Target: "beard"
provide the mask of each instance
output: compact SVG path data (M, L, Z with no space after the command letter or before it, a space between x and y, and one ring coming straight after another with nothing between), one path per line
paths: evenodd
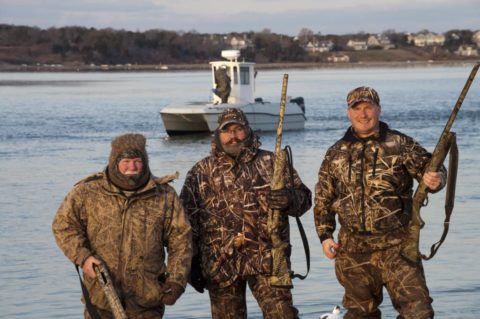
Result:
M241 151L244 146L243 143L234 143L236 144L228 143L230 144L226 144L222 145L222 147L227 154L235 158L239 155Z

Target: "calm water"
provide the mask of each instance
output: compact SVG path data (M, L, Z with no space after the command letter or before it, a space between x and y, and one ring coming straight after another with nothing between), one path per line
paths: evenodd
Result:
M2 218L0 225L0 318L80 318L83 308L79 300L81 292L74 268L55 244L51 231L51 221L61 201L76 181L106 166L112 137L127 132L140 132L148 136L148 149L154 174L161 175L179 171L181 175L174 185L179 192L187 170L209 152L210 136L168 138L157 112L168 103L208 99L210 85L209 72L177 73L58 73L0 73L0 156L3 174L0 184L0 211ZM345 110L345 95L352 87L369 84L379 91L382 102L382 118L393 127L413 136L428 149L432 149L471 70L471 66L446 68L442 67L375 69L319 70L290 70L289 95L305 97L308 119L305 131L284 133L284 143L292 145L295 165L306 185L313 188L321 161L328 146L341 137L348 125ZM477 78L473 85L454 126L459 141L460 161L456 204L449 236L436 257L425 264L427 279L438 318L480 318L480 276L478 271L480 236L480 173L480 82ZM302 217L311 246L312 268L307 281L295 281L294 300L303 318L314 318L340 304L343 293L335 278L332 262L323 257L313 224L312 211ZM207 294L198 294L190 287L174 307L167 309L166 318L209 318L209 303ZM430 205L422 212L427 224L422 233L422 251L426 250L440 235L442 230L444 191L431 199ZM279 100L283 71L264 71L257 76L257 95L267 100ZM305 272L305 260L297 228L293 226L293 267L298 272ZM261 318L261 314L250 294L248 304L250 318ZM386 319L396 317L386 294L382 310ZM263 148L273 149L275 135L262 133Z

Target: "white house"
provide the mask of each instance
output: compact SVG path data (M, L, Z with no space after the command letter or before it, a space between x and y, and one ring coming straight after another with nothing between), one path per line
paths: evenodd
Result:
M469 45L461 45L455 53L456 54L462 56L469 56L467 57L474 56L479 56L478 49L473 46Z
M385 50L395 48L395 45L393 45L387 35L370 35L368 39L367 40L367 46L368 48L379 47Z
M347 47L348 47L356 51L360 51L369 49L368 48L367 43L366 41L362 41L350 40L347 43Z
M475 44L476 42L477 47L480 47L480 31L478 31L474 33L472 37L472 40Z
M238 38L234 36L229 40L231 48L237 50L241 50L246 48L250 46L252 46L251 41L244 36L244 38Z
M412 43L416 46L421 47L439 45L443 45L445 41L445 36L441 34L437 34L432 32L422 32L413 35L409 34L408 33L407 42Z
M312 40L314 41L309 41L304 47L305 50L310 53L315 53L328 52L332 50L334 46L333 42L329 40L324 41L320 41Z

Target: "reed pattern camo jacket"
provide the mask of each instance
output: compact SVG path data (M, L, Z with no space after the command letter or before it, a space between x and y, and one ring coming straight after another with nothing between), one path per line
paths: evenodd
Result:
M216 142L212 142L211 155L198 162L188 173L180 197L192 224L194 248L201 261L202 272L208 283L220 287L227 287L240 276L263 274L270 274L272 261L271 252L272 245L267 228L268 205L267 198L273 173L274 157L272 152L259 149L260 143L255 134L251 145L243 149L235 161L224 152L218 148ZM293 188L290 178L286 177L286 187L294 189L295 201L282 216L282 225L280 229L280 236L285 242L289 242L289 229L288 216L302 216L311 206L311 192L302 182L298 175L294 172ZM245 238L244 244L238 248L233 244L237 234L242 234ZM290 176L288 171L285 176Z
M342 139L329 148L321 165L315 190L315 199L314 216L317 233L321 241L332 237L336 227L335 214L339 217L340 228L338 241L347 252L367 252L387 248L402 243L411 215L413 178L420 180L431 155L412 138L389 128L387 124L380 122L380 131L378 136L362 139L355 136L350 127ZM441 189L445 184L446 171L443 166L440 171L443 175Z
M190 223L173 188L167 184L168 178L151 178L145 186L128 198L117 187L110 183L105 173L101 172L87 178L78 183L63 201L53 221L53 232L58 245L72 262L81 266L88 256L95 255L104 261L108 268L120 299L125 302L127 313L134 313L146 308L162 308L160 301L162 288L158 278L169 272L168 280L185 287L191 264L192 248ZM104 310L109 309L107 301L97 280L85 277L85 282L93 304ZM164 247L168 248L168 261L165 265L166 257Z

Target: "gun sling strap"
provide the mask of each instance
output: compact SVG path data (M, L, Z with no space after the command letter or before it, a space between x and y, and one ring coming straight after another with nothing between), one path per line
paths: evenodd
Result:
M451 132L449 138L449 162L447 183L445 203L445 212L444 229L442 234L440 240L431 246L430 251L430 255L428 256L422 254L422 259L427 260L432 259L446 238L449 228L450 218L453 211L455 195L457 173L458 167L458 148L456 142L456 136L454 132Z
M306 258L307 270L306 275L295 274L292 270L291 275L292 278L298 278L302 280L306 279L310 270L310 253L308 241L306 234L300 219L297 215L296 220L299 231L304 249ZM291 148L287 145L285 148L287 163L289 169L291 182L292 188L294 184L293 165L293 160Z
M89 314L92 319L102 319L98 312L96 308L91 302L89 294L87 289L82 279L80 274L78 265L75 265L77 273L79 278L86 307Z

